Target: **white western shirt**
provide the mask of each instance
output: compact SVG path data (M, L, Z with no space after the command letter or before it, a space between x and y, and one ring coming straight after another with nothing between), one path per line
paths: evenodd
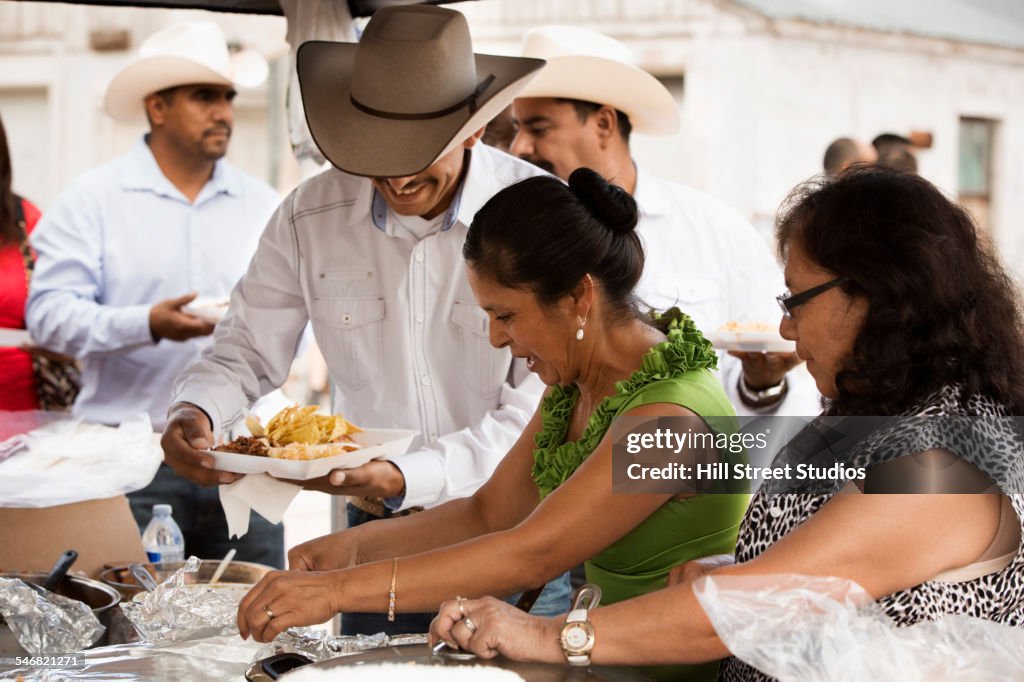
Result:
M82 388L72 412L90 421L114 425L140 412L147 412L155 429L163 429L175 378L211 340L207 337L178 342L164 339L154 344L149 327L149 311L155 303L194 291L205 296L226 297L242 275L255 250L262 228L281 199L273 188L220 160L193 203L188 200L162 173L144 138L139 139L128 154L86 173L71 184L44 215L31 237L37 257L26 313L27 327L38 346L83 359Z
M303 183L284 201L270 221L247 273L233 292L228 316L217 326L213 345L178 379L173 400L195 403L209 413L219 433L240 418L246 405L284 382L303 327L309 319L337 389L333 409L363 427L419 429L421 436L408 454L392 459L405 476L406 492L401 507L432 506L473 493L489 476L520 435L537 406L544 385L506 350L490 346L487 314L477 306L466 277L462 249L469 224L477 210L500 189L543 171L479 143L469 155L467 174L442 229L419 240L398 225L368 180L331 169Z
M727 322L777 322L782 314L774 297L785 289L782 273L764 242L751 225L734 210L718 200L697 190L651 176L638 167L635 197L640 210L639 232L645 249L645 269L636 293L641 302L661 311L676 306L692 317L701 331L709 335ZM789 390L785 398L768 409L752 409L745 406L737 392L743 364L736 358L720 352L719 361L721 382L738 414L816 415L821 411L813 382L801 366L788 374Z

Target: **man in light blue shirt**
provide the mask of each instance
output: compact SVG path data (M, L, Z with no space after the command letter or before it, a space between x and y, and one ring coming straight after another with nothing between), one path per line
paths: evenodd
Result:
M92 422L115 424L139 412L147 412L156 430L164 428L174 378L208 343L215 324L186 312L186 305L198 296L226 297L247 267L264 225L279 201L277 193L266 184L233 168L224 159L232 129L234 89L227 48L219 28L207 22L173 26L149 38L139 51L144 55L117 75L107 91L106 108L116 118L147 115L151 130L127 154L83 175L62 193L31 236L38 258L26 313L27 325L37 345L83 359L82 389L72 412ZM227 531L215 489L206 490L175 475L164 465L151 486L129 497L140 527L148 522L152 503L172 503L190 553L217 559L227 550ZM281 529L254 518L249 535L239 547L238 558L280 565L284 561Z

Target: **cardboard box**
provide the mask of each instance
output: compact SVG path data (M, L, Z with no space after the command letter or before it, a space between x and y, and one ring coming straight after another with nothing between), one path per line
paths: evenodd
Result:
M105 564L123 564L133 561L146 562L146 557L142 547L140 533L132 515L126 497L122 495L110 498L44 508L0 508L0 571L49 571L60 554L69 549L75 549L80 556L70 571L97 579Z

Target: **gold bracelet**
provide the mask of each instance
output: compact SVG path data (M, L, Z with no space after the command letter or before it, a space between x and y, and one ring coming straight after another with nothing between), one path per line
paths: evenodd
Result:
M390 585L388 611L387 618L389 622L395 622L395 617L396 591L395 593L398 564L398 557L393 558L393 570Z

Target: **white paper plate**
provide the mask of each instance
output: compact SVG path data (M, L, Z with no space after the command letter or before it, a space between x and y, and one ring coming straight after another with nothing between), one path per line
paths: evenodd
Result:
M367 429L351 437L355 442L363 446L358 450L331 457L314 460L297 461L209 450L215 461L214 467L219 470L243 474L266 473L277 478L300 480L306 480L323 476L335 469L346 469L358 467L372 460L405 454L418 432L404 429Z
M795 352L795 343L782 338L777 332L773 331L741 332L737 331L718 331L706 335L714 347L723 350L754 352L775 352L790 353Z
M23 329L18 329L0 328L0 347L20 347L27 344L31 344L31 337L28 331Z
M226 297L207 297L201 296L188 303L182 308L182 312L198 317L203 320L210 323L215 324L221 320L225 315L228 309L229 299Z

